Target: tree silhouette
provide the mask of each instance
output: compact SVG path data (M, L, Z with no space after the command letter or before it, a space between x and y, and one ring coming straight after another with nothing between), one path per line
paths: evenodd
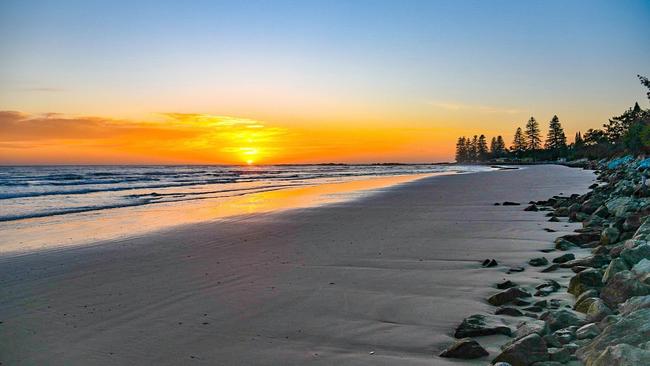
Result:
M565 151L567 147L565 134L558 117L554 115L549 124L549 131L546 140L545 145L545 149L550 150L554 158L558 157Z
M518 127L515 132L511 149L512 150L517 153L521 153L527 149L527 144L523 133L521 128L519 127Z
M539 149L541 146L541 136L540 132L539 123L532 116L526 124L525 133L526 141L528 150L532 150L533 151Z

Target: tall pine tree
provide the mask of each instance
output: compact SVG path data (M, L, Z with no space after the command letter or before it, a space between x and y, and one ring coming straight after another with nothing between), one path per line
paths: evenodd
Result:
M540 131L539 124L532 115L529 120L526 124L525 133L526 141L528 150L534 151L541 147L541 136Z
M512 150L516 153L520 153L526 150L527 149L527 145L522 129L518 127L514 135L513 141L511 149Z
M484 161L488 159L488 148L486 139L485 135L481 134L478 139L477 152L477 156L479 161Z
M567 146L566 141L566 137L563 129L561 125L558 117L554 115L549 124L549 131L546 140L545 144L545 148L552 151L553 157L557 158L562 155L565 151Z

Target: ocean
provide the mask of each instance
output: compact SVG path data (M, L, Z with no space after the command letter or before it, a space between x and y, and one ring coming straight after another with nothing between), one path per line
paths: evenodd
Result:
M52 166L10 166L0 167L0 221L7 221L110 209L114 208L235 196L305 185L344 181L369 177L450 172L465 172L490 169L486 167L423 164L419 165L293 165L271 166Z

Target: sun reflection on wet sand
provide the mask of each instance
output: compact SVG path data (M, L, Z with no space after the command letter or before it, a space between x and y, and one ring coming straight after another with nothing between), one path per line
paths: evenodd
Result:
M142 235L154 231L171 228L180 225L216 220L225 220L244 215L251 215L298 208L304 208L344 201L369 194L379 189L434 175L454 174L452 173L441 173L357 179L350 181L332 183L312 184L296 188L272 189L243 195L192 201L162 203L135 207L127 207L42 218L27 219L0 223L0 254L17 254L37 250L46 250L93 243L111 239L118 239Z

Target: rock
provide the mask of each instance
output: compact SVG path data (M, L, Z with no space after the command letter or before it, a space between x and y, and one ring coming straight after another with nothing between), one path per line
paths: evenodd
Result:
M643 259L650 259L650 244L645 243L637 246L633 248L627 248L623 250L620 254L620 258L625 262L628 267L633 267L637 263Z
M571 267L571 271L575 273L579 273L585 270L589 269L589 267L579 266L573 266L575 267Z
M589 305L583 305L584 302L588 299L590 299L597 298L599 293L597 290L593 289L586 291L582 293L577 297L573 306L574 310L579 311L583 313L585 313L589 306L593 300L589 301ZM582 307L584 307L584 311L582 310L577 310Z
M617 242L620 236L620 231L617 229L613 227L604 228L601 234L600 243L603 245L608 245Z
M546 273L554 271L561 267L558 265L560 264L555 263L547 267L542 270L541 271L541 272Z
M559 265L564 268L570 268L576 266L580 266L598 268L608 264L610 260L607 256L601 255L594 255L588 256L583 258L571 260Z
M532 321L528 321L520 323L515 331L515 341L531 334L537 334L542 336L548 333L548 329L547 324L543 321L537 320Z
M526 207L524 210L525 211L530 211L535 212L539 211L539 209L535 204L531 204L531 205Z
M569 350L565 348L548 348L549 357L551 361L559 362L560 363L566 363L570 360L571 356L571 354Z
M562 344L554 334L549 334L544 336L543 337L543 338L547 345L547 347L558 348L562 347Z
M640 280L645 283L647 283L645 280L648 276L650 273L650 260L644 258L632 267L631 272Z
M467 359L473 359L483 357L490 354L476 341L470 338L464 338L457 341L446 349L441 353L440 352L440 357L452 358Z
M576 330L576 338L579 339L590 339L596 337L599 333L600 335L600 330L596 324L594 323L590 323L581 327Z
M482 267L494 267L498 265L498 262L494 259L485 259L482 263Z
M461 338L500 334L509 336L512 334L512 330L508 326L504 324L502 320L497 318L488 317L480 314L474 314L464 319L458 327L456 328L454 336L456 338Z
M565 235L557 239L562 239L568 241L574 245L579 246L600 240L600 233L594 232L584 232L586 233L571 234Z
M614 258L610 263L605 271L604 276L603 274L602 281L603 283L607 283L614 275L620 272L628 270L627 266L623 260L619 258Z
M546 280L540 284L535 287L537 289L541 289L549 287L554 288L552 289L557 290L561 288L562 286L556 281L552 279L548 279Z
M600 296L608 307L613 308L630 298L636 296L644 296L650 294L650 286L642 282L630 271L624 271L617 273L610 279L602 290Z
M545 310L541 307L537 306L530 306L523 309L523 310L528 312L539 313Z
M579 349L575 354L587 364L592 364L599 357L601 352L608 347L617 345L623 343L636 347L647 342L650 338L650 308L640 309L631 313L603 329L602 332L589 343ZM641 363L637 365L642 365L645 363Z
M521 204L517 202L507 201L506 201L501 205L506 206L517 206Z
M501 289L506 289L517 286L517 284L509 280L506 280L506 281L496 284L496 288Z
M537 362L547 361L549 357L547 353L547 347L542 337L537 334L531 334L515 342L504 349L502 353L497 356L493 361L493 363L502 362L506 362L514 366L527 366Z
M543 266L548 264L549 263L547 259L544 257L536 257L538 258L534 258L530 259L528 263L532 266Z
M494 363L493 366L513 366L509 364L510 363L502 362L496 362L498 363Z
M637 296L629 298L628 300L618 306L618 309L621 315L625 316L631 313L640 309L646 308L650 308L650 294L645 296Z
M554 241L555 245L555 249L563 251L569 250L576 247L578 246L569 241L562 238L559 238Z
M511 267L513 268L509 268L507 272L509 275L510 273L523 272L525 269L523 267Z
M613 199L606 202L605 205L609 213L617 217L622 217L628 210L634 200L633 198L629 197L617 197Z
M557 216L554 216L554 215L550 217L548 221L551 222L558 222L560 221Z
M562 344L567 344L571 342L575 339L575 330L574 330L570 328L565 328L567 329L560 329L553 333L553 336Z
M575 255L571 253L567 253L553 259L552 262L555 263L561 264L575 259Z
M497 202L493 204L495 205L493 206L500 206L501 204Z
M599 354L591 364L591 366L629 366L650 365L650 351L628 345L629 344L618 344L616 345L607 347L604 351Z
M518 298L527 297L531 297L530 293L527 292L517 287L513 287L493 295L486 300L490 303L495 306L500 306L513 301Z
M577 302L574 306L574 310L586 314L589 308L593 302L600 298L596 297L587 297L589 298L584 298L581 302Z
M597 269L591 268L580 272L571 278L569 285L568 292L574 295L574 296L578 296L585 291L591 289L597 289L603 287L602 280L602 272Z
M544 228L543 230L550 233L556 232L556 230L549 228Z
M580 326L585 324L584 317L583 315L577 312L571 310L565 309L560 309L558 310L552 310L547 312L540 317L540 319L545 321L549 327L550 331L554 331L571 326Z
M638 213L634 213L636 214L629 215L624 221L622 225L622 230L627 232L634 231L635 231L640 228L642 219L645 216Z
M634 239L648 241L650 240L650 220L646 217L643 222L637 230L634 235Z
M607 306L603 300L599 298L595 298L595 300L591 302L586 312L586 318L588 322L596 322L600 321L610 314L612 314L612 310Z
M499 307L495 312L496 315L520 316L523 316L524 314L522 311L516 308L512 307Z

